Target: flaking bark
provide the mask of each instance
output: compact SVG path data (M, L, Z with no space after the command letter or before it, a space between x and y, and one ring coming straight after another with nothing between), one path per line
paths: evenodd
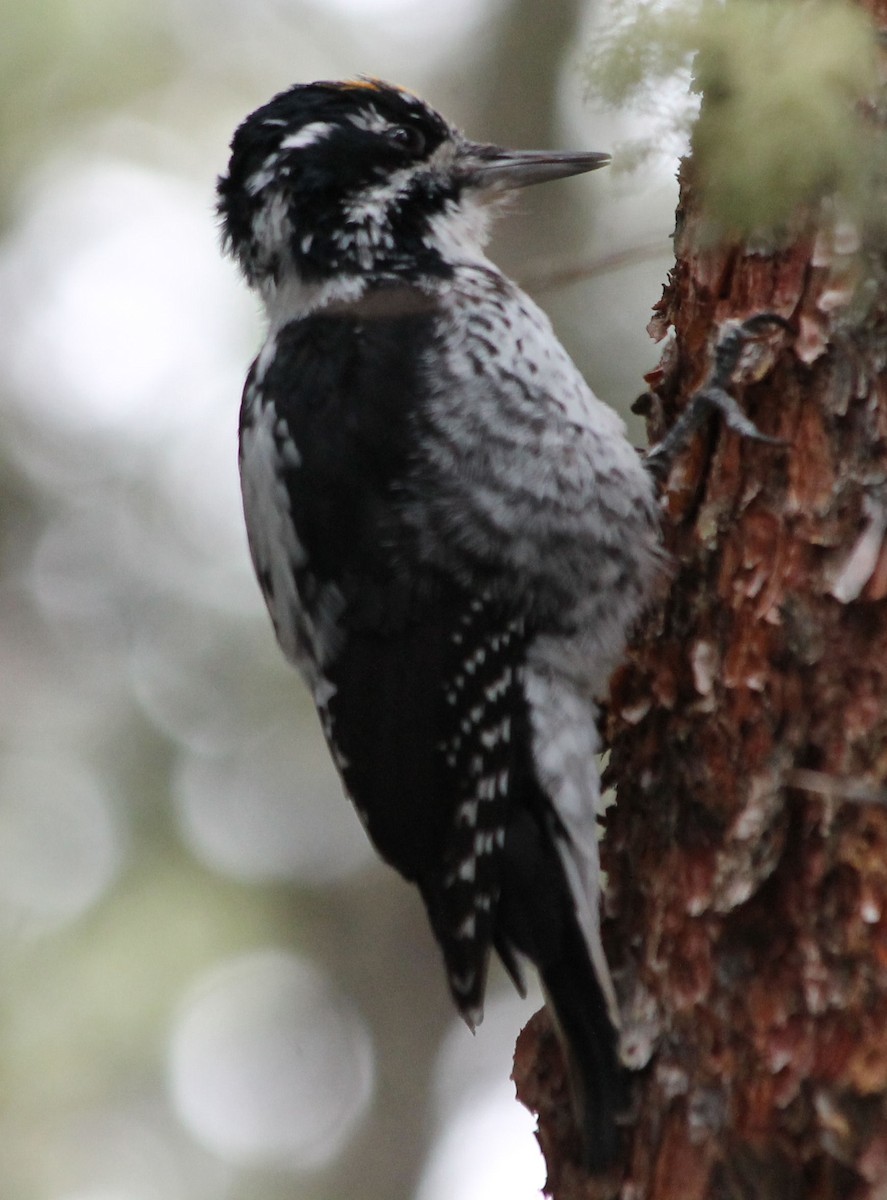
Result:
M672 570L613 687L608 719L611 779L618 785L618 804L608 813L604 861L609 877L606 943L626 1008L626 1049L636 1067L634 1110L626 1127L625 1173L591 1181L576 1164L562 1064L544 1014L536 1016L519 1040L514 1072L520 1098L538 1114L550 1192L559 1200L614 1196L630 1200L874 1200L887 1194L887 508L887 284L883 256L824 204L798 220L794 234L774 249L705 245L692 162L683 166L675 267L654 317L653 332L675 332L650 380L650 435L660 437L710 370L712 340L725 321L773 311L792 325L735 395L762 432L786 441L784 450L741 439L714 420L672 470L666 486L663 527Z

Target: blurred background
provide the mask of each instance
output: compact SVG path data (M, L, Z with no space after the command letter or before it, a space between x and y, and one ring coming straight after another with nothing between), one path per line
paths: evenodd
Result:
M607 114L586 103L582 71L595 13L575 0L0 0L0 293L0 1200L530 1200L545 1178L528 1115L515 1103L509 1077L514 1038L540 997L519 1001L498 970L492 975L486 1020L475 1037L455 1020L417 896L375 860L333 773L300 682L280 656L248 562L236 474L237 417L241 384L262 332L256 305L218 252L213 190L233 129L246 113L294 81L372 73L417 90L475 137L521 146L613 149L638 126L638 114ZM659 355L644 329L670 262L675 160L664 154L632 174L607 171L526 194L498 232L492 255L540 298L597 392L624 410ZM619 266L574 283L552 277L613 254Z

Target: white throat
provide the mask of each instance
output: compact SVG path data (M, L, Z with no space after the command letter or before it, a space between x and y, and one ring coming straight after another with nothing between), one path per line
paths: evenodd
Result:
M358 299L366 291L369 279L361 275L340 275L321 282L311 283L305 281L291 265L279 285L270 280L264 281L260 287L261 296L269 323L268 334L272 336L289 323L333 304L347 303Z

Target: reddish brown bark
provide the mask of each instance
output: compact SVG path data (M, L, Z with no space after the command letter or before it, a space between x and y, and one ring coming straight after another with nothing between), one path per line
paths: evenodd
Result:
M735 389L741 405L763 431L788 443L784 450L741 439L714 420L672 470L665 506L665 538L674 569L613 690L609 718L612 779L618 783L618 803L608 816L604 858L609 876L607 942L625 1007L627 1049L637 1067L635 1110L626 1131L626 1162L609 1180L589 1180L575 1167L561 1062L544 1017L536 1017L520 1040L514 1070L520 1096L538 1114L551 1191L558 1200L616 1196L629 1200L873 1200L887 1196L887 807L882 803L887 767L887 290L883 258L861 246L854 230L810 218L779 251L753 253L734 246L702 249L692 167L683 170L675 268L657 310L655 324L676 334L652 377L654 437L667 427L710 370L712 336L725 320L774 311L792 323L756 379Z

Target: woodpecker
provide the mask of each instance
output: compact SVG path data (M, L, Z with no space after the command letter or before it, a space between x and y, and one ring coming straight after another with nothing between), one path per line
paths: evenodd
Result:
M295 84L253 113L238 127L217 193L223 243L266 308L268 335L247 377L240 416L240 468L249 550L280 645L307 681L343 784L380 855L419 889L443 957L452 998L470 1028L481 1020L490 951L495 949L519 989L524 958L536 966L564 1046L586 1160L593 1169L608 1165L618 1148L616 1118L623 1096L616 1003L600 936L596 753L600 750L596 709L655 574L659 542L656 487L617 415L591 392L538 307L484 253L492 212L513 189L594 170L608 163L607 154L511 150L470 140L418 97L379 80Z

